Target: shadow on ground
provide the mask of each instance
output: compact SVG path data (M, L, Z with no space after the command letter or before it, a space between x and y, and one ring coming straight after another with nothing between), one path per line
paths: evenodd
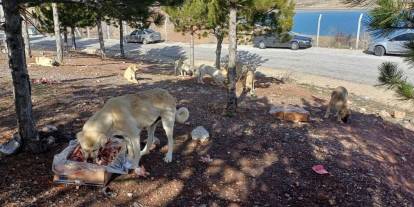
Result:
M258 99L247 98L242 100L237 115L231 118L222 116L226 100L225 89L207 84L198 86L193 79L180 80L168 75L173 72L171 64L167 66L151 65L141 72L147 77L166 76L166 80L153 80L130 86L117 76L113 76L121 84L91 84L90 79L70 80L50 87L60 91L57 97L37 101L33 112L41 125L48 124L57 125L61 134L57 145L47 153L33 156L24 152L12 157L6 157L0 160L0 205L15 203L19 200L28 205L49 206L53 203L68 206L131 206L135 204L141 204L145 206L198 206L204 204L208 206L228 206L232 204L243 206L414 206L414 165L408 160L413 160L414 136L412 132L392 123L386 122L375 116L353 112L350 124L338 124L331 120L320 120L325 109L323 100L316 97L303 99L301 105L311 112L313 118L310 123L290 123L277 120L267 112L273 103L263 94L270 95L269 87L258 87ZM174 162L167 164L163 162L166 140L163 130L159 127L155 135L161 139L161 145L142 159L142 163L151 174L148 178L137 178L132 175L119 176L109 186L117 195L113 197L106 197L100 193L99 188L82 187L78 190L71 186L67 187L51 183L51 163L54 154L62 150L87 119L103 105L105 101L112 97L156 87L167 89L177 98L179 106L187 106L191 112L189 124L176 124L175 135L176 140ZM192 129L200 125L205 126L212 136L209 142L201 143L191 140L190 134ZM324 164L331 174L327 176L316 175L310 168L317 164ZM267 83L273 81L269 86L276 85L283 87L282 83L276 80L258 79L259 83ZM1 118L1 123L8 123L15 118L11 113ZM199 160L208 155L212 158L212 162L204 162ZM5 124L10 128L15 127L11 124ZM281 94L277 99L284 99Z

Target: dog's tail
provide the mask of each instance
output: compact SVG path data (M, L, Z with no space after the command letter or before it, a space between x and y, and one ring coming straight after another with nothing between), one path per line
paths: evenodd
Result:
M189 116L189 111L186 107L182 107L180 108L176 111L175 120L180 123L184 123L188 120Z

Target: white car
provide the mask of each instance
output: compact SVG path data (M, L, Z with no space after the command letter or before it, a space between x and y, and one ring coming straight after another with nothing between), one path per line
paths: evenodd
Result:
M408 42L414 41L414 30L410 29L408 30L403 30L395 32L390 35L386 37L382 37L375 40L369 45L368 52L370 52L377 56L382 56L386 54L406 54L409 50L406 46Z

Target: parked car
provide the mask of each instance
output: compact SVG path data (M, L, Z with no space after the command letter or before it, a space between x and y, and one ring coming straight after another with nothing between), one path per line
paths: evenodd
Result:
M382 37L375 40L369 45L368 52L372 53L377 56L382 56L386 54L405 54L410 50L405 45L411 41L414 41L414 30L402 30L404 31L399 31L392 34L386 37Z
M287 33L287 35L291 36L290 40L283 42L280 37L276 34L271 33L254 37L253 42L254 46L263 49L270 47L291 48L289 49L296 50L302 48L308 48L312 47L312 38L310 37L291 32Z
M149 29L139 29L132 32L132 33L125 37L125 39L127 43L134 42L142 43L144 44L156 42L160 42L161 40L161 34L158 32L153 31L155 30Z

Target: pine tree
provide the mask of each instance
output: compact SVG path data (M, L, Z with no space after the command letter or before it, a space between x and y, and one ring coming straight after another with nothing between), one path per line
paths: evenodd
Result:
M151 8L155 0L143 0L139 1L133 0L115 0L113 1L106 1L105 3L107 19L107 23L112 24L119 27L120 37L120 46L121 56L123 57L125 56L123 42L123 27L122 22L127 22L130 26L135 27L142 27L146 28L150 26L151 23L158 25L163 22L163 16Z
M272 31L280 33L291 29L293 20L292 21L293 16L294 2L287 0L230 0L228 4L229 10L229 51L228 74L227 101L226 111L229 116L236 114L237 104L237 97L235 92L236 84L237 70L236 72L237 52L237 19L243 19L246 21L245 28L254 28L254 23L258 21L265 21L268 16L267 14L276 10L280 10L276 13L273 13L270 17L270 22L273 23L269 27Z
M83 4L69 3L60 3L56 5L59 12L60 30L64 35L64 40L65 46L67 43L67 28L71 28L72 44L72 49L76 49L76 41L74 32L75 28L84 28L90 26L94 26L96 23L96 17L97 13L92 9L88 7ZM48 33L52 33L54 28L53 21L53 14L50 2L49 4L44 4L35 8L33 16L40 22L38 26L41 31Z
M192 68L194 68L194 37L197 35L201 35L200 31L206 28L203 26L206 24L207 6L203 0L185 0L182 5L178 6L174 6L164 7L165 12L169 15L171 22L175 25L175 30L184 33L190 33L191 37L190 48L190 63Z

